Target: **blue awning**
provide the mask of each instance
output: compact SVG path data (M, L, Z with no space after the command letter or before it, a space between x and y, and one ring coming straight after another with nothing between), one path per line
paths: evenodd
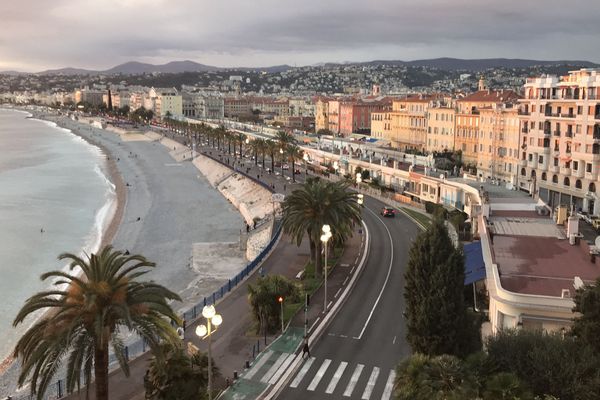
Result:
M485 266L482 253L481 241L474 242L464 245L465 263L465 277L464 284L468 285L481 280L485 279L486 275Z
M365 140L368 142L373 143L377 141L379 139L373 138L369 138Z

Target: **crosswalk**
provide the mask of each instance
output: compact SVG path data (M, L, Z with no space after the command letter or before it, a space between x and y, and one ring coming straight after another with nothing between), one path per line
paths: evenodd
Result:
M364 400L376 399L387 400L391 399L396 374L394 370L385 371L377 367L367 367L362 364L351 364L345 361L336 362L330 359L318 360L313 356L306 361L293 379L289 387L296 390L305 390L311 392L323 392L329 395L343 393L343 397L354 398Z

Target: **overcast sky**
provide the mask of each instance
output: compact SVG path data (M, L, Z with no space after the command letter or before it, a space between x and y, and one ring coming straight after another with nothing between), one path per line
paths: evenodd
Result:
M362 61L381 59L409 60L440 57L475 58L505 57L552 60L576 59L600 62L600 2L596 0L380 0L65 0L0 0L0 70L13 69L31 71L68 66L95 69L105 69L130 60L155 63L186 59L217 66L266 66L279 64L304 65L327 62Z

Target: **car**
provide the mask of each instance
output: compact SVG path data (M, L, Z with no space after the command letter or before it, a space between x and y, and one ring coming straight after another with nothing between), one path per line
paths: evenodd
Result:
M384 217L395 217L395 209L394 209L391 207L383 207L381 211L381 215Z

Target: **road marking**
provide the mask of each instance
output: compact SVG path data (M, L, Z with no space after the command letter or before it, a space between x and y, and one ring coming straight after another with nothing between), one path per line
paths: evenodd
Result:
M393 264L394 252L394 247L392 237L390 232L388 228L380 217L371 210L367 208L367 210L373 214L377 218L378 218L386 230L387 231L391 246L391 250L390 255L391 253L390 261L386 278L377 298L361 331L358 337L354 337L357 339L361 339L369 323L380 300L386 287L389 280Z
M397 336L394 336L393 343L394 345L396 342Z
M347 338L349 336L340 334L339 337L343 338Z
M374 367L371 374L366 387L361 398L361 400L369 400L371 396L374 387L380 371L378 367Z
M259 359L257 363L254 364L250 370L244 377L246 379L251 379L257 372L266 362L269 359L273 353L270 349Z
M332 301L330 301L327 306L327 310L331 309Z
M178 167L182 166L182 164L176 163L165 163L167 164L163 164L167 167Z
M307 389L309 391L314 391L319 383L323 377L331 362L331 360L330 359L326 359L321 366L317 372L317 373L311 382Z
M326 390L327 395L328 394L332 394L335 389L348 364L347 362L341 362L333 376Z
M267 372L261 379L261 382L266 383L268 382L271 377L275 374L281 365L289 355L288 353L282 353L271 367Z
M278 369L277 371L272 377L269 381L269 384L275 384L286 370L295 357L295 353L294 355L293 353L288 356Z
M386 383L383 394L381 399L384 400L389 400L391 397L392 391L394 386L394 382L396 377L396 373L395 370L391 370Z
M334 298L337 298L340 292L341 292L341 288L339 289L338 290L334 296Z
M345 286L349 278L350 277L346 277L346 278L343 282L343 286Z
M290 385L290 387L295 388L297 388L304 377L308 371L315 360L315 357L310 357L307 361L303 366Z
M354 274L353 273L355 269L355 265L354 268L353 266L350 272L350 274Z
M359 379L365 365L359 364L358 363L345 390L343 394L343 396L347 397L351 396L356 385Z

